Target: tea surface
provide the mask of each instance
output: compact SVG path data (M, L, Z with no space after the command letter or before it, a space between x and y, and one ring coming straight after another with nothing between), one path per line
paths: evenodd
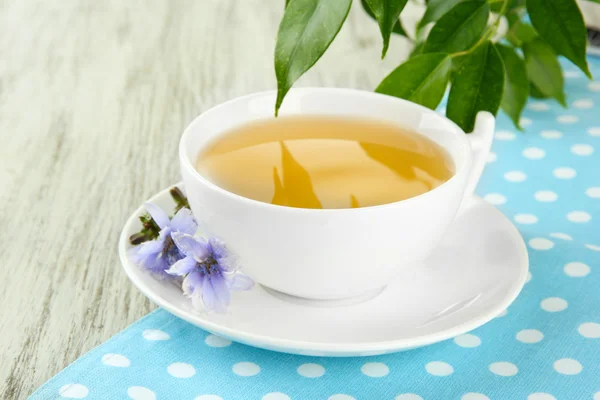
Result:
M196 169L206 178L223 189L248 198L277 205L306 208L351 208L380 205L407 199L429 191L446 181L453 175L454 166L451 159L443 148L426 137L394 125L370 120L329 117L317 117L297 116L264 120L240 126L217 139L198 155Z

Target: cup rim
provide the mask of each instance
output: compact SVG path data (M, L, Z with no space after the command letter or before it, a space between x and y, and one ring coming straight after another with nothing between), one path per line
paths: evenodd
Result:
M209 180L199 173L188 156L186 146L188 139L193 133L193 128L204 118L209 114L226 107L235 102L245 100L256 97L273 96L277 94L277 90L270 90L252 93L234 98L210 108L195 117L185 128L179 143L179 156L181 167L187 169L195 179L212 190L232 199L252 206L279 211L299 213L311 213L328 214L348 212L356 213L372 211L392 207L407 206L415 202L431 196L440 189L449 185L457 180L459 175L463 174L471 165L470 159L472 158L471 148L464 131L455 123L448 118L430 109L416 103L403 99L379 93L364 90L345 88L302 87L304 88L292 88L288 94L306 92L339 93L366 98L376 98L399 103L402 107L411 107L424 113L430 114L448 121L456 128L457 133L451 132L459 138L462 157L466 157L467 161L459 169L455 171L451 178L431 190L410 198L384 204L354 208L329 208L317 209L285 206L268 203L242 196L222 188ZM451 155L454 162L457 157Z

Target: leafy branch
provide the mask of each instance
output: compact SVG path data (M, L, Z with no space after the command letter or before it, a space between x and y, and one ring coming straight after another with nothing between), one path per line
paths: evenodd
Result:
M558 56L564 56L591 78L586 58L587 37L583 17L575 0L426 0L426 10L414 33L414 48L409 58L388 74L374 91L409 100L433 109L438 106L450 85L446 115L468 133L472 130L477 112L484 110L496 114L500 107L520 130L519 121L528 97L552 98L566 107L563 75ZM275 53L275 69L278 85L278 93L275 111L276 115L285 96L296 80L316 63L325 52L345 22L352 0L286 0L286 9L279 28ZM408 0L361 0L362 7L378 24L382 39L382 59L388 51L392 34L398 34L413 40L403 27L399 18ZM504 18L508 24L506 32L499 38L497 32Z

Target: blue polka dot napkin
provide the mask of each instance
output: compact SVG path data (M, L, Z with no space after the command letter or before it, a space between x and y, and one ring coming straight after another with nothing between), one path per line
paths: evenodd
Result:
M498 208L518 226L529 248L531 274L521 294L505 313L475 331L435 345L403 353L365 358L327 358L296 356L257 349L216 337L161 310L155 311L78 360L44 385L31 398L35 400L68 398L153 400L158 399L215 400L385 400L600 400L600 81L590 83L574 66L565 64L569 110L550 100L530 101L522 119L526 133L517 132L504 114L499 116L496 138L478 193ZM593 74L600 77L600 61L591 60Z

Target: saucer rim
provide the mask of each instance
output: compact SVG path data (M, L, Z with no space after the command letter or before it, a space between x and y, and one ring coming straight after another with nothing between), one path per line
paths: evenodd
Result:
M458 325L429 334L394 340L354 343L338 343L305 341L281 338L272 336L249 333L245 331L227 327L205 319L203 315L184 310L164 299L136 276L142 272L128 260L127 251L130 247L128 239L130 227L145 210L143 204L136 209L128 218L122 229L119 239L119 254L122 266L131 283L145 296L155 304L182 319L211 333L229 338L234 341L260 348L281 352L306 355L343 357L390 353L421 347L447 340L471 331L491 321L512 304L521 291L526 281L529 269L529 259L526 245L520 233L511 221L493 206L476 195L467 202L467 208L480 204L484 204L492 212L498 213L509 225L508 231L516 240L517 245L514 250L519 252L520 275L513 285L511 289L501 302ZM168 195L170 189L174 187L184 188L183 182L178 182L155 194L144 202L153 202L157 199ZM265 292L267 296L271 295Z

